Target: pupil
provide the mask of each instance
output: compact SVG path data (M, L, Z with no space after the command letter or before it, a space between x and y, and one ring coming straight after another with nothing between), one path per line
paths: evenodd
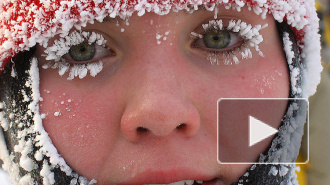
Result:
M80 48L80 50L81 52L85 52L86 51L86 47L82 45Z
M214 35L213 38L213 40L218 41L219 40L219 36L218 35Z
M83 43L76 45L70 47L69 53L72 59L76 61L87 61L91 59L95 56L96 52L95 44L88 44L87 42L83 42Z

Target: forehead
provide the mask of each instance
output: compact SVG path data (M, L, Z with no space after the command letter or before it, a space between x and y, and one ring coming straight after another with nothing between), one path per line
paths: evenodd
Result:
M132 20L132 21L141 19L145 19L158 18L155 21L158 19L164 19L168 17L172 17L178 19L182 17L186 18L191 17L195 17L193 18L199 17L203 18L211 16L215 16L214 17L216 20L217 16L226 17L226 16L231 17L238 19L243 19L247 21L256 19L260 20L265 19L268 17L274 18L269 14L261 15L257 15L251 8L246 6L242 8L236 9L238 8L229 8L225 6L221 5L217 5L212 9L208 9L204 7L206 6L200 6L195 10L185 10L187 9L179 10L173 10L166 14L162 15L157 14L152 12L148 12L142 15L138 15L136 11L133 15L128 17L121 17L123 18L118 17L112 18L109 16L105 17L102 21L97 21L99 22L114 23L112 24L123 25L125 22L127 25L127 21Z
M158 30L163 28L170 29L174 29L184 27L187 29L192 29L198 26L202 23L206 23L212 19L217 19L240 20L248 23L253 25L258 24L262 25L268 23L275 22L273 16L269 14L264 15L266 16L257 15L254 11L247 7L244 7L238 10L230 8L229 9L222 5L217 5L213 10L207 10L204 6L200 6L197 10L191 11L184 10L176 11L171 11L165 15L161 15L154 13L148 12L141 16L136 13L129 17L125 18L115 17L117 18L106 17L101 21L96 21L91 24L87 24L86 29L93 29L104 30L104 32L114 31L108 29L113 27L124 28L126 33L131 30L148 29L145 27L152 28Z

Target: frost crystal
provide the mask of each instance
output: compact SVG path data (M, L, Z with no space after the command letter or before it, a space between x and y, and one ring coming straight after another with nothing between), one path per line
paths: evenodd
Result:
M50 47L46 48L45 53L47 54L46 56L46 60L49 60L60 61L62 56L68 53L71 47L72 46L80 44L84 42L84 41L88 41L88 44L92 44L95 43L98 45L105 47L106 42L107 42L102 35L94 32L79 32L75 31L71 33L71 34L54 41L54 45Z
M291 76L290 82L291 80L291 86L293 94L298 94L302 92L302 90L299 86L297 82L299 80L301 72L300 68L296 67L293 66L293 58L295 57L294 54L292 47L292 43L289 37L289 34L285 32L283 35L283 38L284 50L286 54L287 60L291 72Z
M158 33L156 33L156 36L157 44L161 44L161 40L160 39L164 36Z
M242 47L239 47L232 51L227 51L223 52L223 62L225 65L240 64L239 58L235 54L236 51L241 55L241 59L245 59L252 58L252 53L249 47L254 47L257 52L258 52L260 56L264 56L263 55L259 48L259 44L263 41L263 36L258 32L260 31L268 26L267 24L263 25L264 26L259 25L253 26L244 22L240 20L230 20L226 28L223 24L223 20L210 20L208 24L203 24L202 26L205 31L211 31L223 30L225 29L232 32L237 33L239 37L243 38L244 40ZM213 66L215 64L220 65L221 60L222 61L218 55L214 53L209 53L207 58ZM203 35L192 32L191 35L194 38L203 38Z
M54 116L59 116L60 114L60 112L58 111L54 113Z
M51 68L54 69L58 69L59 75L62 76L69 71L69 77L66 79L71 80L75 78L75 77L84 78L87 74L89 70L91 76L94 77L103 69L103 65L102 61L96 62L92 62L85 64L75 64L71 67L70 63L65 60L62 56L68 53L71 47L72 46L80 44L85 41L88 41L88 44L92 44L94 43L103 47L105 47L106 41L102 35L94 32L80 32L74 31L69 35L54 41L54 46L49 47L45 50L46 56L46 60L51 60L50 62L43 65L42 67L45 69Z
M97 62L93 62L85 64L73 64L73 66L71 68L69 63L62 59L61 61L57 62L50 62L42 66L45 69L50 69L48 68L57 69L58 67L59 71L59 75L62 76L67 72L69 72L69 77L66 79L71 80L72 80L76 77L78 77L81 79L87 76L88 71L92 77L95 77L98 73L102 71L103 67L103 62L101 61Z

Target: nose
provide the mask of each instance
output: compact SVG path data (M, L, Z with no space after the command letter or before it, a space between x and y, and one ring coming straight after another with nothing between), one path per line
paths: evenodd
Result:
M188 102L182 101L178 98L171 97L164 94L159 94L153 91L153 98L150 93L144 97L140 97L140 101L130 105L126 108L121 120L121 131L126 139L132 142L138 141L140 137L153 136L165 136L173 134L178 134L184 137L190 137L194 136L199 129L200 125L200 119L198 111Z
M196 134L200 127L200 115L198 110L189 96L189 88L184 88L183 77L182 70L185 66L175 66L180 64L176 61L172 62L164 61L166 57L158 55L149 63L150 56L144 59L144 64L143 73L139 73L138 66L134 71L130 73L131 79L131 83L135 84L135 88L131 88L129 99L123 112L121 119L120 127L122 135L128 140L132 142L136 142L143 137L162 137L176 134L182 137L192 137Z

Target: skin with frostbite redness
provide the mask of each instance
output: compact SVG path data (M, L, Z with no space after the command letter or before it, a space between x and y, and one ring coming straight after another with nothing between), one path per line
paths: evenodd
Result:
M82 30L100 32L107 40L111 48L116 52L116 56L102 58L104 69L95 77L86 76L82 79L67 80L66 76L60 77L57 70L40 70L40 91L44 101L40 104L41 112L48 114L42 123L59 152L73 170L90 179L96 179L99 184L110 184L143 182L150 174L159 178L147 183L168 183L183 180L210 180L218 177L223 184L230 184L238 180L250 165L219 165L216 160L217 133L216 129L217 117L216 102L220 97L233 98L285 98L289 96L289 82L287 65L274 20L270 15L265 20L246 9L241 12L219 8L218 19L239 19L252 25L268 23L268 27L261 31L264 41L259 45L264 55L262 58L256 51L252 50L253 58L241 60L240 64L228 66L221 64L217 66L210 65L206 52L191 47L192 41L190 35L196 28L214 18L214 13L203 10L188 14L181 12L160 16L149 12L141 17L134 15L129 19L129 25L122 24L118 26L110 21L87 26ZM269 110L278 122L274 127L278 127L287 105L283 104ZM267 148L272 138L270 138L256 152L245 156L256 161L259 154ZM37 55L41 66L47 62L42 56L43 47L38 47ZM160 45L155 38L157 34L165 35L169 30L167 37ZM229 133L225 137L228 141L236 139L236 134ZM137 131L139 127L147 128L149 132ZM180 124L186 124L181 130L176 127ZM264 78L272 82L265 85ZM60 111L58 117L53 114ZM120 28L125 28L124 33Z

